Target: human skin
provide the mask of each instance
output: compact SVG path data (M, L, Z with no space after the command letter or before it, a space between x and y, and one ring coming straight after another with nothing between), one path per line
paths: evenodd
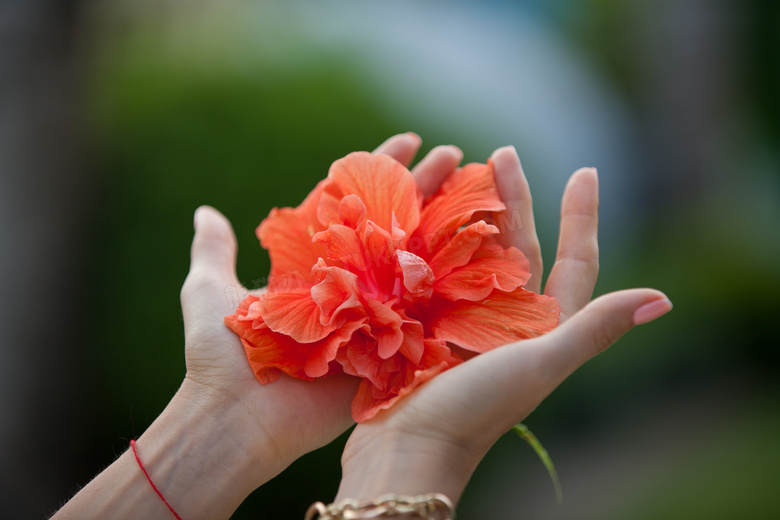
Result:
M663 293L652 289L636 289L614 292L590 301L599 271L597 232L598 224L598 178L595 168L583 168L574 173L567 184L562 201L560 234L557 256L544 292L558 299L561 309L559 328L543 336L510 344L485 353L438 376L374 419L357 425L349 439L342 457L343 477L335 502L346 498L367 501L388 493L411 495L442 492L456 504L477 465L499 437L527 416L569 375L593 357L604 351L634 326L651 321L671 310L672 304ZM501 245L518 247L528 257L532 276L526 288L536 292L541 288L542 260L534 224L530 191L514 147L504 147L493 154L497 186L508 211L519 212L523 224L500 234Z
M224 325L224 316L234 312L234 303L227 300L226 289L243 290L235 274L237 247L232 227L226 218L213 208L203 206L195 212L190 271L181 289L181 302L184 322L186 374L181 386L163 412L136 441L137 451L151 478L177 513L186 520L228 518L252 491L278 474L302 455L329 443L353 424L349 407L360 380L343 374L309 382L282 375L274 384L260 385L250 368L239 338ZM54 515L55 519L123 518L169 519L173 516L147 481L132 452L128 450L77 494ZM406 164L411 162L421 142L415 134L400 134L387 140L374 152L387 154ZM449 165L460 160L460 151L453 147L439 147L424 160L423 172L433 179L450 171Z
M606 295L577 312L590 298L597 273L595 170L580 170L566 188L559 255L546 289L560 300L562 326L546 336L493 350L436 377L392 408L355 428L342 458L344 476L338 496L369 500L386 492L411 493L443 492L456 501L478 462L496 438L529 413L567 375L639 321L671 307L663 294L645 288ZM274 383L260 386L251 370L238 337L224 325L223 318L234 310L225 296L227 287L243 290L235 275L236 241L229 221L213 208L200 207L195 215L190 271L181 290L187 375L166 409L137 441L138 455L162 494L181 517L188 520L228 518L248 495L303 454L327 444L353 424L349 407L359 380L342 374L306 383L283 374ZM53 518L127 518L170 519L172 515L146 479L130 449L78 493ZM509 208L521 212L523 227L501 237L504 246L515 245L528 255L533 275L528 288L539 291L541 266L528 189L513 148L502 148L493 155L499 192ZM433 193L462 160L462 153L454 146L435 147L412 171L424 195ZM383 143L374 153L386 153L409 166L421 143L415 134L400 134ZM636 311L645 304L655 305L655 310ZM459 418L471 417L467 425Z

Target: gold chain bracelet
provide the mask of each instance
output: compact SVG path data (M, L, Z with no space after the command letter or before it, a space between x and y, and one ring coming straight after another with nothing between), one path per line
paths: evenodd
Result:
M361 502L347 498L338 503L326 505L321 502L314 503L306 513L305 520L361 520L402 515L412 515L421 520L454 520L454 507L451 501L445 496L441 494L432 494L416 496L409 496L389 494L380 497L370 502Z

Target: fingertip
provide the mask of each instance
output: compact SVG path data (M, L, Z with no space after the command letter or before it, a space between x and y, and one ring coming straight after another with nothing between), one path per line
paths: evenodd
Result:
M412 173L416 180L424 196L428 196L436 192L451 173L457 169L463 157L463 153L458 147L451 145L440 145L435 147L412 169Z
M575 183L581 183L593 185L597 187L598 185L598 173L596 167L583 167L575 171L571 176L567 184L571 185Z
M378 154L384 154L388 155L407 167L414 158L418 151L422 141L418 134L411 132L405 132L407 133L397 134L389 138L375 149L373 153Z
M458 147L454 145L440 145L432 149L430 153L433 156L438 156L449 155L454 162L459 163L463 159L463 154L462 150Z
M199 226L198 221L199 223L199 215L201 212L201 208L205 207L203 206L199 206L195 211L193 215L193 228L196 233L197 231Z
M232 226L227 218L219 211L209 205L202 205L195 210L194 218L195 235L192 248L193 263L198 259L196 257L214 261L215 257L225 257L229 259L236 255L237 243Z
M452 152L457 160L458 164L462 160L464 155L462 150L458 147L454 145L447 145L448 149Z
M597 218L599 202L599 184L597 170L591 167L581 168L574 172L567 182L562 199L561 212L561 216L564 217L569 214L582 215L590 215ZM592 233L595 235L597 228L593 228Z
M510 145L496 149L490 157L489 162L493 164L494 171L499 187L500 192L504 187L504 180L511 179L516 179L524 176L521 163L515 147ZM511 191L517 191L518 186L512 186Z
M208 205L201 205L195 210L194 217L194 227L196 231L204 227L217 227L229 230L232 234L232 226L226 217L219 211L213 207Z
M409 137L415 142L417 146L421 145L422 141L422 138L417 133L410 131L409 131L402 134Z
M202 227L204 219L208 219L208 212L217 212L213 207L206 205L200 205L195 211L193 217L193 226L196 233L200 227Z
M515 146L511 145L501 147L497 148L491 155L490 158L494 161L502 161L508 158L519 158Z

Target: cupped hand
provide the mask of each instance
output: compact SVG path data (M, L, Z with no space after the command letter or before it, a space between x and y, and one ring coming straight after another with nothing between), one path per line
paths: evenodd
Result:
M342 458L343 476L338 498L370 499L386 493L416 494L440 492L457 501L476 466L495 441L515 424L523 419L570 374L591 358L609 347L634 326L655 319L672 308L664 293L650 289L634 289L611 293L590 301L598 273L598 181L595 169L583 168L572 174L563 195L558 253L544 292L558 299L561 309L559 328L543 336L515 343L487 352L438 376L374 419L358 425L349 439ZM507 207L499 239L504 247L517 246L528 258L532 276L526 288L537 292L541 289L542 258L534 223L530 191L514 147L504 147L492 154L498 190ZM446 175L443 168L433 168L434 160L419 163L416 173L419 184L433 191Z
M266 463L274 466L274 474L303 454L329 443L353 424L349 407L359 383L357 378L340 374L312 381L302 381L283 374L273 384L263 385L259 384L248 363L239 338L224 325L224 317L235 311L234 295L247 292L238 281L235 271L237 249L235 236L228 220L215 209L204 205L196 211L194 219L195 235L192 246L190 270L180 293L184 320L187 375L181 390L189 399L216 402L218 406L234 409L233 420L225 422L225 435L232 437L238 449L259 458L259 453L267 454L267 446L274 446L275 460ZM412 161L420 146L420 138L413 134L401 134L390 138L377 148L374 153L384 153L407 165ZM421 161L428 165L431 176L448 173L460 160L459 150L450 147L439 147Z

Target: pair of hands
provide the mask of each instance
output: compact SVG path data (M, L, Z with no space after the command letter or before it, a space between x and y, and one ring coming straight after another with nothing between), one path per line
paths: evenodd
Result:
M477 465L495 440L523 419L573 371L614 342L635 325L657 318L672 307L665 295L649 288L614 292L590 302L598 271L598 182L595 170L585 167L571 176L564 192L558 254L544 292L557 298L561 306L560 326L544 336L511 344L481 355L434 378L388 410L355 428L342 456L343 478L337 498L372 499L384 493L420 494L440 491L456 502ZM231 414L223 418L224 434L235 449L254 461L240 477L254 489L277 474L298 457L332 441L352 424L350 405L359 381L343 374L306 383L283 374L275 383L260 386L248 365L239 338L223 325L224 316L234 311L228 304L226 289L241 287L235 275L236 241L229 221L214 209L202 206L196 213L190 272L180 293L185 325L187 375L179 393L190 402ZM503 247L516 246L528 257L532 276L526 288L541 292L542 258L534 224L530 191L515 150L506 146L493 153L497 187L508 212L518 212L522 226L500 235ZM462 160L461 151L451 145L435 148L411 170L425 196L433 193ZM409 166L419 148L421 139L412 133L392 137L376 149Z

